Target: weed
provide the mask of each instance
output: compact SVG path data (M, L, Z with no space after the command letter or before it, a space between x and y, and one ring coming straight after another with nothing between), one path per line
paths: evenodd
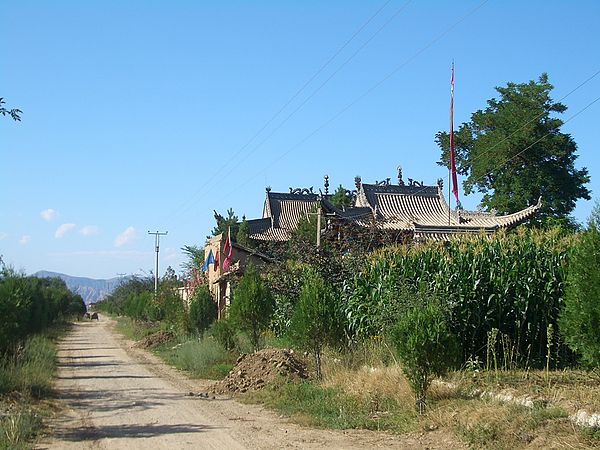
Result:
M0 420L0 449L24 449L30 447L26 444L35 438L42 427L42 419L38 414L25 410L6 417Z
M178 368L190 372L192 376L198 378L221 379L230 371L236 358L235 354L231 353L224 349L222 345L210 336L206 336L199 339L182 338L178 344L174 346L170 343L166 346L159 347L158 350L159 355Z

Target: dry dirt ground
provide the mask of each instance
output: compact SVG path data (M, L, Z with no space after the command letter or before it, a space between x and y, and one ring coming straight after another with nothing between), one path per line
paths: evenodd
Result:
M39 449L211 449L248 449L315 448L359 449L368 448L463 448L454 438L441 432L398 436L361 430L340 431L303 428L259 406L241 404L227 396L189 397L190 392L206 392L213 383L209 381L188 379L184 374L166 365L151 353L134 347L132 342L113 332L114 322L102 316L99 322L79 322L59 345L59 368L55 386L61 406L59 414L51 420L49 434L35 447Z

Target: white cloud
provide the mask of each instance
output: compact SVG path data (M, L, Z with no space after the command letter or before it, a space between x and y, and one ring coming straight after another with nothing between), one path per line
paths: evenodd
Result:
M59 214L58 213L58 212L54 210L49 208L40 212L40 215L44 221L51 221L57 218Z
M58 239L62 238L65 234L76 226L74 223L67 223L60 225L57 229L55 233L55 238Z
M132 241L136 238L136 231L134 227L130 226L127 228L115 238L114 245L116 247L120 247Z
M0 232L0 240L2 240L6 238L7 236L8 238L8 234L4 232Z
M31 236L29 235L24 235L20 238L19 243L22 245L27 245L31 240Z
M84 236L88 237L89 236L93 236L99 234L99 229L97 226L93 225L87 225L83 227L82 227L80 231L80 233Z

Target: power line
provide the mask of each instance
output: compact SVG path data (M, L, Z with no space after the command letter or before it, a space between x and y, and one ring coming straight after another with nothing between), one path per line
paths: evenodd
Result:
M187 203L192 202L194 205L194 197L203 192L203 189L216 179L217 175L224 169L268 127L310 84L319 75L330 65L333 61L380 13L392 0L388 0L364 22L324 64L295 92L259 130L240 148L218 169L202 184L191 198L183 203L172 215L174 215L178 212L187 210ZM408 0L393 16L394 17L412 0ZM293 113L285 119L284 124L291 116ZM315 95L317 91L311 94L310 98ZM259 145L263 144L265 139ZM318 88L320 89L325 83ZM326 81L330 81L331 77ZM276 129L280 128L282 124ZM273 133L268 136L271 137ZM376 34L380 31L379 29Z
M227 197L240 188L244 186L278 162L291 152L299 147L323 129L332 123L361 100L369 95L392 77L398 72L439 41L451 31L486 4L490 0L484 0L460 18L444 31L438 35L427 44L412 55L364 92L349 103L330 118L312 131L297 143L281 154L268 165L249 178L234 190L224 196Z

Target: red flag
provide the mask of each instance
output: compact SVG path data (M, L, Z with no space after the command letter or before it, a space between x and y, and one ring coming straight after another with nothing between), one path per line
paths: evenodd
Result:
M230 234L230 226L228 229L228 236L223 247L223 254L226 255L222 263L222 270L226 272L228 270L231 259L232 253L232 248Z
M219 251L217 250L215 254L214 261L214 265L213 270L216 272L219 266Z
M454 141L453 130L453 114L454 92L454 63L452 63L451 82L451 92L450 115L450 169L452 180L452 193L454 194L457 204L459 203L458 194L457 177L455 163Z

